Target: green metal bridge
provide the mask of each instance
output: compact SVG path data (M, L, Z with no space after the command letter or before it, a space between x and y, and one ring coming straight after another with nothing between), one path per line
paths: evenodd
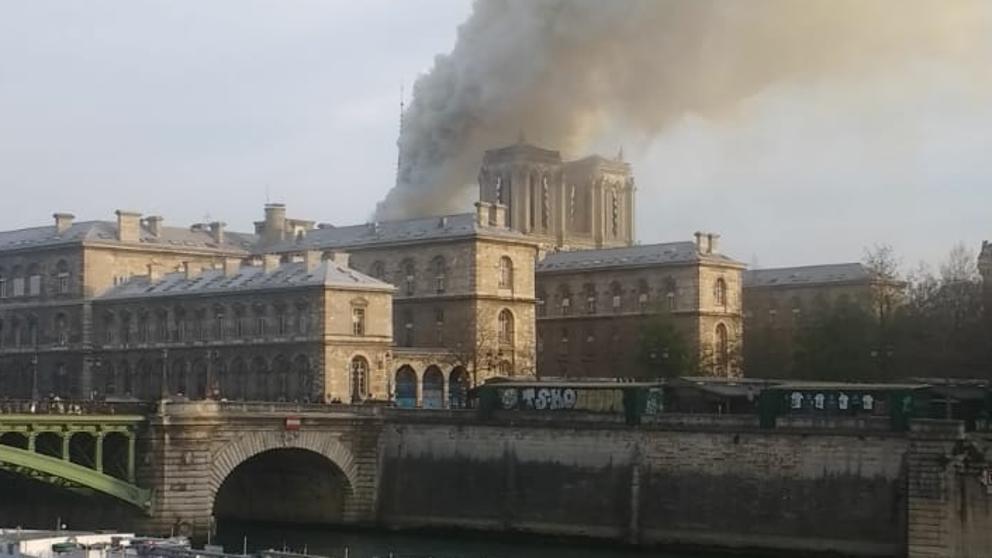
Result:
M101 492L135 506L146 512L151 508L151 491L137 486L135 478L136 448L136 437L146 418L135 409L128 409L129 414L117 414L114 407L86 408L80 405L66 404L40 407L34 403L22 405L6 405L0 409L0 469L73 490Z

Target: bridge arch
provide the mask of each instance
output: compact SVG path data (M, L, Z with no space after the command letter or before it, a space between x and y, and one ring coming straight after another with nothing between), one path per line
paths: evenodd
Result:
M230 504L220 501L229 499L230 490L224 483L230 479L236 480L242 469L266 467L270 470L284 459L292 474L299 477L301 467L314 471L323 470L329 471L335 491L339 492L341 506L338 519L348 517L353 507L355 490L358 480L358 465L350 449L326 433L308 432L249 432L227 444L214 453L209 480L209 508L217 513L219 507L226 507Z

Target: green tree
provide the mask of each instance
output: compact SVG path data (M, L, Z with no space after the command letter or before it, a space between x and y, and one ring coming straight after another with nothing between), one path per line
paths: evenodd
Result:
M694 374L696 370L696 360L689 349L689 345L682 334L677 328L670 314L666 312L659 312L648 317L642 326L637 356L637 361L642 370L645 377L674 377Z

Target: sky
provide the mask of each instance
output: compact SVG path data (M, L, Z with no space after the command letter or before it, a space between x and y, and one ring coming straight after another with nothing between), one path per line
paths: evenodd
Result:
M89 1L5 0L0 5L0 230L48 224L54 211L72 212L80 219L112 219L116 208L163 215L167 224L182 226L205 220L222 220L235 229L249 231L266 201L287 203L289 216L343 225L366 221L395 180L400 89L431 68L435 55L452 50L457 27L472 11L468 0L366 1ZM992 101L988 87L974 88L975 72L932 60L918 60L869 76L832 75L824 79L777 83L750 97L718 119L688 113L653 138L625 137L621 130L603 137L595 147L611 156L622 143L638 184L637 234L643 243L690 239L696 229L722 233L724 253L758 267L853 261L873 244L892 244L908 269L921 259L936 263L959 241L975 252L992 234Z

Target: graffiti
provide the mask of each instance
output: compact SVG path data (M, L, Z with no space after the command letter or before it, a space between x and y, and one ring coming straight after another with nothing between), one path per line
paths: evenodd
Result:
M499 391L499 398L502 410L525 410L552 411L571 410L604 413L623 413L623 394L621 389L592 389L570 388L550 388L504 388Z

